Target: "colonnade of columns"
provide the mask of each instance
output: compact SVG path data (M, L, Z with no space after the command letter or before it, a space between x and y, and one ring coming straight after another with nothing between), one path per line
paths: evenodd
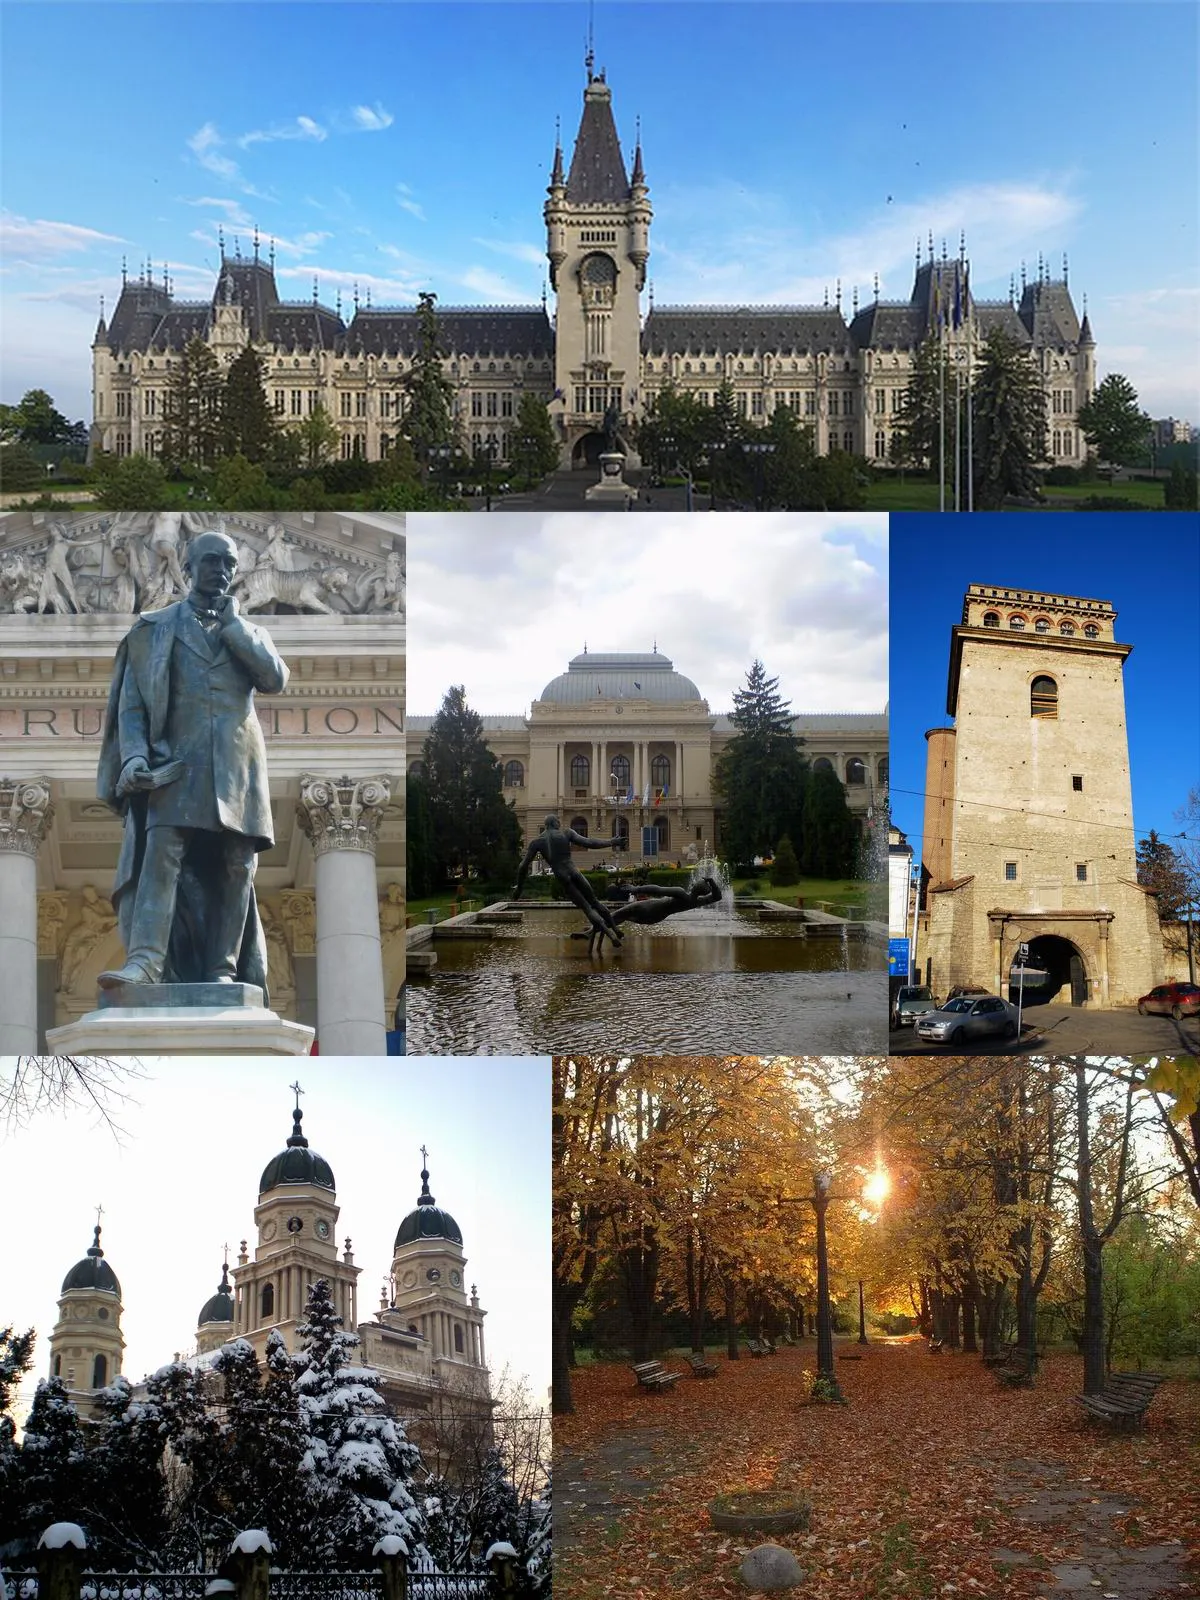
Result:
M3 978L3 997L0 1001L0 1054L37 1054L38 1044L37 991L37 859L40 848L49 833L55 811L49 777L36 777L26 780L0 777L0 974Z
M472 1320L467 1313L440 1309L423 1314L421 1320L422 1335L430 1344L434 1358L446 1358L467 1361L479 1366L486 1365L482 1322ZM464 1348L456 1351L454 1341L454 1324L462 1327L464 1335Z
M309 1290L319 1277L330 1283L336 1311L348 1329L357 1327L356 1286L328 1269L322 1270L296 1262L273 1262L256 1264L255 1276L243 1282L236 1281L247 1268L244 1262L235 1271L236 1294L234 1313L235 1334L245 1334L261 1327L303 1320L306 1315ZM269 1283L274 1289L274 1303L270 1313L263 1315L261 1300L263 1290Z
M601 800L615 791L611 779L612 762L616 755L627 754L623 746L632 746L633 754L629 781L637 799L642 796L647 786L652 785L650 744L670 745L672 751L668 784L672 798L678 798L682 793L682 743L678 740L654 739L622 740L594 740L590 742L588 797ZM575 786L570 779L570 759L566 754L566 744L579 745L588 741L571 740L559 742L556 747L556 793L561 800L572 798ZM612 757L607 754L610 747L614 747Z

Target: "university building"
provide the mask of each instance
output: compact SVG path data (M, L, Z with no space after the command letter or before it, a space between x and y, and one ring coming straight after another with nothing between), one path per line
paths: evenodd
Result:
M424 1168L416 1204L399 1222L389 1271L378 1308L360 1318L357 1296L358 1267L349 1237L338 1246L339 1211L333 1168L307 1143L298 1107L284 1148L268 1162L258 1183L254 1248L244 1239L231 1275L226 1263L215 1292L201 1305L187 1360L206 1370L220 1347L236 1337L248 1340L262 1363L269 1334L276 1331L293 1354L298 1350L309 1290L320 1279L329 1283L337 1316L360 1338L354 1361L378 1372L389 1411L407 1421L411 1437L432 1455L490 1441L492 1407L483 1328L485 1316L475 1284L468 1285L462 1231L449 1211L437 1205ZM120 1374L125 1343L120 1324L124 1308L119 1280L104 1254L97 1223L92 1246L64 1277L57 1320L49 1338L50 1375L61 1379L81 1416L92 1415L96 1393Z
M382 1055L404 976L404 828L405 542L402 516L329 513L114 513L93 508L74 512L13 512L0 517L0 896L5 909L0 941L9 980L0 996L0 1052L45 1053L47 1032L96 1010L98 973L120 966L124 957L110 897L122 839L123 820L96 798L97 763L114 655L137 614L181 600L187 584L179 565L188 538L218 523L239 546L240 609L268 631L292 674L283 692L255 699L266 746L275 844L257 858L256 891L268 949L269 1005L281 1018L314 1027L324 1053Z
M552 813L577 832L592 837L622 835L639 859L648 841L654 856L685 862L701 858L721 844L721 813L712 782L715 762L737 730L728 715L712 713L696 685L656 648L649 653L581 653L544 687L527 715L483 715L484 738L503 770L505 798L514 803L526 842L539 833L545 816ZM887 710L882 713L807 713L792 718L811 767L832 769L844 785L848 804L862 822L884 801L888 778ZM424 771L421 748L434 719L425 714L409 718L409 773Z
M965 595L961 622L952 628L947 703L953 725L927 731L927 767L918 974L940 997L957 984L978 984L1007 997L1014 958L1023 943L1044 995L1080 1006L1128 1005L1162 979L1163 943L1156 897L1138 883L1122 671L1133 646L1116 641L1116 612L1108 601L971 583Z
M974 298L964 247L955 258L918 245L911 293L901 301L852 293L846 307L840 283L822 305L654 305L648 269L653 214L640 140L628 169L616 129L610 85L591 70L570 165L557 146L543 212L553 319L547 305L439 307L444 373L452 387L459 444L471 455L510 460L514 420L523 394L533 393L549 407L564 466L596 462L606 412L617 420L619 443L635 461L634 427L655 397L670 385L708 406L725 383L741 416L760 426L783 405L811 426L820 453L836 448L884 463L917 347L943 326L951 362L965 377L989 331L1000 327L1034 355L1045 389L1051 462L1078 465L1087 453L1075 416L1095 388L1095 344L1086 313L1080 322L1069 288L1065 257L1060 278L1039 258L1036 277L995 302ZM379 307L354 295L353 312L318 300L286 301L278 295L272 251L262 260L256 234L251 256L224 250L211 298L194 302L178 300L166 272L157 280L149 264L123 283L110 321L101 316L93 342L93 451L159 453L171 379L187 343L200 336L225 366L249 343L262 354L269 400L280 423L297 423L319 406L334 420L341 458L384 458L400 434L417 340L417 315L411 307Z

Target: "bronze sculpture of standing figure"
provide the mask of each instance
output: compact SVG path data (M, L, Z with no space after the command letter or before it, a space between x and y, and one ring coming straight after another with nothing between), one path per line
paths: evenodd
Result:
M127 954L122 968L99 975L101 987L168 982L246 982L266 988L266 949L252 886L258 854L274 843L263 736L254 709L254 692L279 693L289 675L267 632L242 618L232 590L238 571L237 547L224 533L205 532L192 539L184 562L191 588L185 599L140 617L117 649L98 772L98 797L124 817L124 835L112 899Z
M543 858L566 895L585 915L601 944L606 933L615 945L623 940L608 910L597 897L589 882L575 865L571 855L572 846L587 849L620 849L624 841L618 834L610 838L593 840L570 829L563 829L557 816L546 816L542 832L531 841L521 862L512 898L519 899L532 861L539 855Z

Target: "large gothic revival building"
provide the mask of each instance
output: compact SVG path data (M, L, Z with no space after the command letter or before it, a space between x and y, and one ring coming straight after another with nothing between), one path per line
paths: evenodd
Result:
M1039 261L1036 279L998 302L974 299L964 251L955 259L918 251L912 292L905 301L859 300L855 289L847 320L840 285L824 305L653 306L644 309L652 213L639 139L630 173L618 139L609 83L589 70L583 110L569 170L556 147L544 215L554 317L542 306L440 307L444 374L452 386L460 444L470 452L508 460L520 398L531 391L549 407L564 464L583 465L599 455L605 415L615 418L621 444L633 456L636 424L656 395L670 385L707 405L726 383L740 415L760 425L785 404L812 427L818 450L842 449L884 463L916 350L931 333L943 328L951 358L964 373L992 329L1002 328L1031 352L1043 377L1052 462L1075 465L1087 453L1075 417L1095 387L1095 347L1086 313L1080 323L1068 286ZM256 236L253 257L223 254L211 300L184 303L146 269L123 285L110 323L101 317L93 343L93 450L155 454L161 447L168 387L185 345L200 336L225 365L250 342L264 358L268 396L280 423L297 423L321 405L337 425L341 458L385 456L402 430L408 376L417 347L417 317L413 308L380 308L355 298L352 318L318 301L284 302L277 291L273 258L261 260Z

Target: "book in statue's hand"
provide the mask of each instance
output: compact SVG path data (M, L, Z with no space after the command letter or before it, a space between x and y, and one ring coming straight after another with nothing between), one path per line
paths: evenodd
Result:
M146 789L158 789L175 781L185 772L185 761L173 760L138 776L138 787Z

